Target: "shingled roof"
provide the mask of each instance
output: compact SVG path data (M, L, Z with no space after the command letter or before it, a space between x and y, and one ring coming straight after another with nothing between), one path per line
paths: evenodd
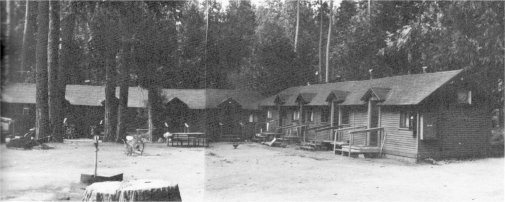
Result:
M257 102L263 98L259 93L248 91L221 89L162 89L161 92L166 101L176 98L188 105L189 109L201 109L216 108L222 101L230 98L236 101L241 105L243 109L257 109ZM101 106L100 102L104 100L105 96L104 91L104 86L76 85L67 85L66 90L66 98L72 105L93 106ZM35 84L21 83L14 83L3 87L1 102L12 103L35 104ZM129 92L128 107L143 108L147 106L147 90L137 87L130 87ZM116 90L116 96L119 96L119 87Z
M296 98L299 94L306 93L314 93L317 95L306 105L315 106L328 105L326 100L331 93L339 91L348 93L341 105L361 105L365 103L361 98L371 89L375 89L374 93L378 94L383 100L379 105L417 105L426 98L449 81L458 75L463 70L448 71L432 73L416 74L388 77L368 80L339 82L323 84L317 84L306 86L300 86L288 88L278 93L284 95L292 95L282 106L297 106ZM262 100L258 103L261 106L275 106L275 99L277 95L273 95Z
M346 98L349 93L348 91L334 90L332 90L326 99L327 102L333 101L339 103L344 102Z
M362 96L361 100L363 101L367 101L372 97L376 98L378 102L379 101L384 101L386 100L390 90L392 89L388 88L384 88L376 87L372 87Z
M318 93L300 93L297 97L295 101L298 103L300 103L300 102L304 104L310 103L312 100L317 94Z

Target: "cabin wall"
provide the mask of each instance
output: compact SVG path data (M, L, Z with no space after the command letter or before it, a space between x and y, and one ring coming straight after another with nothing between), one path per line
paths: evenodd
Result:
M203 132L207 134L211 139L215 140L219 140L222 134L225 135L235 135L240 137L247 138L252 137L257 129L258 133L262 126L254 122L249 122L249 116L252 114L259 116L259 112L252 110L248 110L242 109L237 111L238 114L234 115L232 132L229 134L225 134L226 131L220 127L226 127L219 124L222 120L222 116L223 114L222 109L216 109L198 110L191 110L195 113L194 116L193 123L194 127L190 127L190 131L195 132ZM276 115L276 111L271 108L272 112L272 118L266 120L273 120L277 119ZM275 125L269 128L274 131L276 127ZM264 113L266 118L266 109L261 112ZM241 121L243 125L239 125Z
M385 154L412 158L416 158L417 152L417 140L412 131L405 129L399 127L401 108L393 107L381 106L379 127L384 127L384 131L387 135L385 144L383 150ZM368 109L364 106L340 106L349 110L349 117L350 127L368 126ZM366 141L366 133L354 135L353 142L354 145L364 145ZM344 136L343 141L349 141L349 136Z
M315 107L311 106L312 107L308 107L304 108L304 112L306 110L311 110L313 114L313 119L312 121L307 117L305 122L308 126L307 128L311 128L321 126L327 124L326 122L321 122L322 106ZM309 130L311 131L307 131L306 134L307 140L311 140L316 139L316 135L320 137L324 136L325 138L329 133L330 135L330 131L325 131L317 132L316 134L315 130ZM306 115L308 116L309 114Z
M31 128L35 127L35 104L27 104L9 103L5 103L0 103L1 107L1 116L3 117L12 118L14 121L11 131L15 133L15 135L24 135ZM23 110L24 112L26 114L23 114Z
M416 158L417 154L417 136L414 136L413 131L406 129L400 127L400 115L402 108L394 107L389 107L381 106L381 121L380 126L384 128L384 132L387 134L383 149L384 153L392 155L412 158Z
M350 127L367 126L368 124L368 115L367 106L355 106L351 107L348 107L350 111L349 116L349 124L352 126ZM364 134L357 134L353 136L353 145L364 145L366 141L366 135ZM344 137L344 140L349 140L349 137ZM345 107L347 106L343 106L343 108Z
M454 105L449 107L441 108L438 115L438 120L440 124L437 125L437 139L427 141L419 140L419 159L431 158L435 159L454 158L481 157L486 155L489 144L489 139L491 131L491 116L485 107Z
M469 80L462 79L449 84L444 88L436 92L428 99L423 102L424 109L423 113L436 115L436 135L434 139L430 140L420 140L418 145L419 149L419 159L431 158L435 159L454 158L483 157L487 155L492 126L491 115L489 107L489 99L482 89L478 88L478 84L473 83ZM470 102L466 101L462 102L457 93L459 90L471 90Z
M278 124L279 116L279 112L277 107L267 107L265 111L265 115L268 126L268 129L265 125L265 128L269 131L276 131L279 125ZM271 117L269 118L268 119L267 112L269 109L271 112Z

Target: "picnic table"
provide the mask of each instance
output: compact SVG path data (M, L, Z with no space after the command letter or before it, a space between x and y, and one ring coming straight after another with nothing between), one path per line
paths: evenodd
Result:
M261 142L273 140L271 139L275 138L279 138L283 135L282 133L272 132L261 132L256 135L257 138L261 138L260 139Z
M172 145L173 147L175 141L177 146L180 143L181 146L184 146L183 142L187 142L187 146L200 146L200 141L205 146L209 146L207 137L206 137L205 133L201 132L180 132L176 133L172 133ZM167 142L167 146L169 146L169 142Z

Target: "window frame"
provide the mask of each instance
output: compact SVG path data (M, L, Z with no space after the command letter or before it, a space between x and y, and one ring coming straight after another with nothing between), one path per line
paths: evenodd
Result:
M412 135L416 135L417 133L417 128L419 123L417 123L418 119L418 113L417 113L413 111L405 110L401 110L400 113L399 129L404 130L413 131L414 134ZM408 119L408 123L406 122Z
M22 111L22 115L30 115L30 111L31 111L30 107L26 106L23 106Z
M300 114L298 110L294 110L296 111L293 111L292 116L292 120L295 121L301 120L300 119Z
M304 112L306 112L305 121L308 122L314 122L314 110L312 109L308 109Z
M472 105L472 90L466 89L459 89L457 90L456 91L456 103L462 105ZM464 100L460 99L460 96L462 95L466 96L466 99Z

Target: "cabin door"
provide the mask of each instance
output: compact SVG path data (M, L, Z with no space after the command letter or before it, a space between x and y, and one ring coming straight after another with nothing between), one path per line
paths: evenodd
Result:
M279 127L284 126L284 119L286 115L285 110L284 110L281 108L279 108L279 124L278 122Z
M240 126L241 117L240 116L240 109L238 106L234 105L225 105L227 106L223 106L221 112L222 112L221 119L221 130L222 135L227 136L237 136L241 135Z
M435 113L423 113L420 118L420 124L421 128L419 130L420 139L423 140L433 140L437 139L437 131L436 129L437 117Z
M375 128L379 127L379 107L377 106L377 102L371 101L370 105L370 115L369 122L370 120L369 127L370 128ZM372 146L378 146L378 135L376 130L375 132L371 132L369 135L369 145Z
M166 130L173 133L174 132L185 132L190 130L190 128L187 128L186 125L189 127L190 126L188 122L189 109L187 105L183 102L178 99L179 98L174 98L165 105L165 124Z

